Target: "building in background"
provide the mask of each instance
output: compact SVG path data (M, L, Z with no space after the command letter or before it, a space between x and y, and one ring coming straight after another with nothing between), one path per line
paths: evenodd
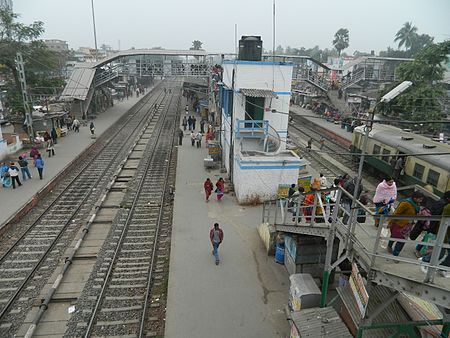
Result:
M56 39L50 39L48 40L44 40L44 42L48 48L49 49L52 51L57 52L67 52L69 51L69 47L67 42L62 40Z

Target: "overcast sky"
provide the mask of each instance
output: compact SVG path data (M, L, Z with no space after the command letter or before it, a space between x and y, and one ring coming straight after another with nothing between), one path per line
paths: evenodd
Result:
M98 46L104 43L118 49L120 39L120 49L137 48L148 48L159 46L168 49L188 49L195 38L204 42L203 48L210 52L234 52L234 25L238 24L238 35L262 35L265 49L272 49L272 0L229 0L225 1L203 0L94 0ZM342 26L350 31L350 47L345 52L378 50L395 46L393 39L395 34L405 22L412 21L418 28L420 33L426 33L435 37L435 42L450 39L450 0L297 0L277 0L276 29L276 45L299 47L303 46L308 48L318 45L322 48L330 47L335 32ZM26 24L38 20L45 22L45 39L60 39L68 41L70 48L76 49L81 46L94 46L91 10L91 0L13 0L13 11L21 15L20 20Z

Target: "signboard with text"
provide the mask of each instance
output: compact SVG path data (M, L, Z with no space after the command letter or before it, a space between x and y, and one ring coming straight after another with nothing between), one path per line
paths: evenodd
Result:
M350 277L349 283L359 309L360 310L361 318L364 318L368 303L369 297L362 278L356 263L352 263L352 273Z

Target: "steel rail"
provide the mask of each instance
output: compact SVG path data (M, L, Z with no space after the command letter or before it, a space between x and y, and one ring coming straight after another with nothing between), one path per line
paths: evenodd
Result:
M127 232L127 229L134 214L135 209L147 175L152 164L151 160L155 155L157 148L157 142L153 148L149 157L150 159L146 165L144 172L137 186L136 192L130 210L128 214L121 234L115 250L101 289L94 308L91 314L90 319L87 325L84 337L89 338L93 329L96 317L103 299L116 262ZM169 103L166 114L157 131L156 135L151 135L158 140L162 134L163 128L163 123L167 117L167 113L170 108L170 103ZM166 172L166 183L169 171ZM164 206L160 204L160 212ZM155 237L155 244L156 242L156 235ZM157 224L157 225L159 229L159 224Z
M149 300L152 288L152 277L157 247L157 242L159 237L159 233L161 221L163 216L164 203L166 198L166 192L168 183L168 179L167 179L170 174L170 163L166 169L166 180L164 180L163 193L161 197L160 203L161 207L158 214L157 226L155 236L155 244L153 247L151 259L151 264L149 265L147 283L145 298L141 320L139 333L139 337L144 337L144 333L147 313L148 305ZM177 123L173 123L172 134L173 135L170 149L168 158L170 159L172 156L175 140L175 132L178 125ZM177 122L179 118L180 105L181 101L181 96L179 96L178 101L176 105L177 112L176 117Z
M39 268L42 262L46 259L70 224L74 216L78 213L84 202L90 195L93 190L103 177L103 175L99 175L93 185L86 191L84 196L75 210L67 220L57 235L28 274L21 283L5 305L0 313L0 322L8 311L11 306L23 290L25 286L34 274ZM62 196L77 179L82 175L85 170L91 163L87 163L80 172L44 211L38 218L0 259L0 265L6 259L26 236L31 232L38 223L50 210L56 203L60 201ZM126 142L121 142L121 147L114 157L110 160L103 172L109 170L114 163L115 159L119 156L121 150L126 146ZM103 146L99 151L99 153L105 150L107 146L112 144L118 138L118 132L116 135ZM147 114L143 114L142 118L133 130L134 131L139 128L144 120L153 118L153 114L150 118ZM135 115L135 114L141 111L150 100L150 96L149 99L140 107L136 113L131 114L127 121L128 123ZM122 131L128 124L123 124L118 131ZM127 141L131 139L134 133L130 133ZM153 102L152 104L147 112L152 109ZM155 101L160 97L158 96Z
M49 304L53 298L53 297L65 274L68 270L73 261L73 259L90 229L91 226L94 221L98 211L101 205L105 200L112 187L113 184L123 167L126 161L126 159L121 162L118 169L109 183L105 191L100 199L94 206L94 212L89 219L87 223L83 228L82 234L80 238L76 243L72 252L69 257L66 258L64 265L60 273L50 289L47 294L39 308L38 312L35 316L24 338L31 338L33 335L44 313L48 308ZM141 131L140 138L144 134L145 128ZM131 148L127 156L128 159L133 149ZM133 144L136 145L137 141ZM149 122L147 122L148 127Z

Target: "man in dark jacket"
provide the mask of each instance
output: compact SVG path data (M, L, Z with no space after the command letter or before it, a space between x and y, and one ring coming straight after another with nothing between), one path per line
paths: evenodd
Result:
M446 191L448 192L445 192L441 199L434 203L431 203L431 204L429 209L432 216L438 215L439 216L443 214L443 211L446 205L450 203L450 191ZM430 224L430 232L437 234L439 227L440 223L439 219L435 221L431 221Z
M441 215L445 217L450 217L450 191L446 191L443 196L438 202L434 203L430 210L432 215ZM440 265L449 268L450 266L450 250L442 248L439 254ZM441 221L432 221L430 225L431 227L430 231L436 234L438 233ZM419 261L428 263L431 261L432 251L423 257L419 258ZM444 244L449 244L450 234L450 227L448 227L445 236L444 240ZM443 270L438 270L438 272L441 276L446 278L450 278L450 272ZM427 267L421 264L421 268L424 273L428 272L427 271Z
M218 250L220 244L222 243L223 239L223 232L218 223L215 223L213 228L210 231L210 240L213 247L213 249L212 253L215 257L215 264L218 265L220 261L219 259Z

